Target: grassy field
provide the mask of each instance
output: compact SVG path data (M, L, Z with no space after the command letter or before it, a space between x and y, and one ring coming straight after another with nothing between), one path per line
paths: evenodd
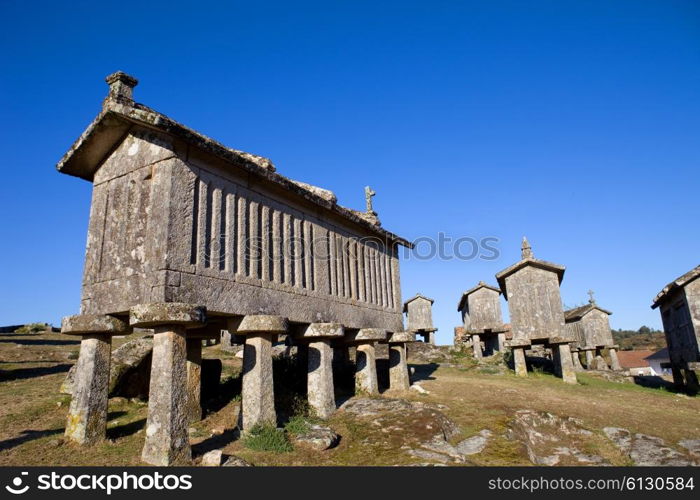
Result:
M431 393L424 396L413 391L395 396L442 405L441 410L459 426L461 433L456 439L473 435L483 429L490 429L494 435L482 453L470 456L469 465L530 465L523 443L507 438L508 425L516 411L526 409L545 411L564 417L575 417L593 434L587 452L599 454L612 464L624 465L629 461L603 438L601 429L608 425L660 437L672 444L684 438L700 438L700 398L624 383L611 382L591 375L579 375L579 385L569 386L548 374L534 374L524 380L509 373L485 373L465 360L455 359L452 363L415 365L414 380ZM79 343L69 337L58 334L0 335L0 465L139 465L148 403L112 397L109 407L108 440L92 448L79 447L62 440L69 397L59 394L59 388L68 370L77 358ZM407 465L421 461L404 452L421 438L421 426L397 415L377 426L339 411L327 423L343 437L336 448L322 452L306 450L299 447L280 453L257 451L247 448L234 430L240 398L237 394L240 360L214 347L205 348L205 357L221 357L224 365L222 397L208 403L209 411L205 419L191 426L190 433L195 457L211 449L223 449L224 453L238 456L256 465ZM115 339L116 347L128 339Z

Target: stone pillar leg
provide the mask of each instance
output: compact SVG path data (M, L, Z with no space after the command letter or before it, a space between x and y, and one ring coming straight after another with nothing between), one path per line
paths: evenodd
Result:
M498 333L497 336L497 347L499 352L503 352L505 350L506 334L504 333Z
M525 347L512 347L514 363L515 375L522 377L527 377L527 367L525 355Z
M278 335L287 333L287 319L278 316L264 315L248 315L229 320L228 329L230 333L245 336L243 360L242 391L241 411L239 418L239 424L242 430L247 431L256 425L276 425L276 415L274 403L274 388L272 358L272 344Z
M95 444L105 438L106 432L108 401L108 392L111 354L111 334L100 334L82 337L80 352L76 370L74 387L64 435L70 440L80 444L87 445Z
M187 408L188 422L193 423L201 420L202 416L201 393L202 346L202 341L197 338L188 338L186 342L187 344Z
M376 366L376 362L375 347L373 342L358 344L356 354L356 366L355 383L357 392L369 395L375 395L379 393L378 388L378 382Z
M191 452L189 442L187 346L186 328L201 327L206 321L206 308L194 305L182 303L151 303L134 306L130 311L130 323L132 327L153 328L154 332L145 443L142 452L142 460L148 464L160 466L177 465L187 465L191 463ZM201 345L201 337L197 341Z
M696 395L700 390L700 384L697 375L695 371L691 369L684 369L685 376L686 388L687 392L691 395Z
M435 337L435 331L432 331L428 333L428 341L431 345L435 345L436 344Z
M146 429L146 438L142 454L142 460L147 463L160 466L189 464L191 460L191 452L189 444L188 429L187 352L186 331L184 326L179 325L155 326L154 335L147 424Z
M614 371L619 371L622 369L617 355L617 349L615 348L609 348L609 354L611 361L610 368Z
M410 389L410 383L407 363L406 358L406 349L405 344L401 343L397 344L389 344L389 361L390 389L404 391Z
M577 380L571 356L570 345L567 343L563 343L556 346L557 360L559 363L559 371L564 382L571 384L576 384Z
M273 334L265 333L254 333L246 336L244 349L242 387L241 424L243 430L249 430L256 425L276 425L276 415L274 403L274 391L272 357L272 342Z
M82 336L79 358L77 362L74 385L65 432L67 439L85 445L93 444L105 438L106 430L111 352L111 335L130 333L131 329L126 322L111 316L103 315L77 315L63 318L61 332L67 335L78 335Z
M575 371L579 372L584 371L583 365L581 363L579 353L578 351L574 352L572 351L571 356L572 354L572 358L574 369Z
M308 402L310 406L315 412L318 417L325 419L331 416L336 409L334 390L332 363L332 350L329 339L324 338L309 342L308 367Z
M478 360L482 359L483 355L480 336L476 334L472 334L472 342L473 348L474 358Z
M591 350L587 350L585 351L586 365L586 369L591 370L594 368L594 358L593 351Z

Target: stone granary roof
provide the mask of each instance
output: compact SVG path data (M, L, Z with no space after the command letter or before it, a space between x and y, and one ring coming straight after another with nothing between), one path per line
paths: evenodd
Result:
M665 286L656 296L651 307L653 309L659 306L661 303L669 293L681 287L683 287L700 276L700 265L699 265Z
M457 311L462 311L466 306L467 297L471 294L478 290L482 288L487 288L501 294L501 290L499 288L492 286L488 284L481 280L477 285L466 291L462 295L458 304Z
M526 238L524 236L522 247L521 260L495 275L499 286L506 300L508 299L506 287L506 278L524 267L531 266L557 273L559 284L563 280L563 276L565 271L565 267L554 263L542 260L536 259Z
M407 307L409 303L419 298L422 298L426 300L430 301L431 304L434 303L434 299L429 298L424 296L419 293L413 297L405 301L403 305L403 312L406 313L407 311Z
M266 158L230 148L173 120L165 115L132 100L132 92L138 81L133 77L122 72L117 72L105 78L110 87L110 94L104 101L102 110L60 160L56 167L60 172L92 181L95 172L133 125L137 125L165 133L181 140L185 149L190 144L226 162L246 171L251 175L263 178L285 190L294 192L324 210L332 212L347 220L389 240L413 249L412 243L380 227L378 221L362 213L337 204L335 195L330 191L289 179L277 173L274 164Z
M568 324L568 322L576 321L580 319L588 313L596 309L597 309L605 313L605 314L612 315L612 312L607 310L600 307L594 303L590 303L583 306L578 307L565 311L564 312L565 320Z

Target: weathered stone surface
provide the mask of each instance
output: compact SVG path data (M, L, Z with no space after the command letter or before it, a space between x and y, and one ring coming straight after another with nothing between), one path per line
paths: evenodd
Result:
M343 326L337 323L312 323L305 326L300 329L297 335L298 337L307 339L318 338L339 338L344 336L344 330Z
M206 453L202 456L201 462L200 466L221 466L223 458L222 450L213 450Z
M415 342L415 336L416 336L414 332L404 331L400 331L396 332L392 332L387 338L387 342L391 344L392 343L400 343Z
M159 326L164 324L177 325L188 327L200 326L206 322L206 308L201 306L184 303L168 302L170 303L156 303L140 304L133 306L130 310L130 316L129 321L131 326L136 327L149 328Z
M608 371L609 369L608 365L604 358L600 355L596 355L593 361L592 367L591 369L599 371Z
M477 339L473 344L475 359L481 359L482 355L489 356L504 349L505 333L506 328L503 323L500 300L501 291L497 288L480 281L476 286L469 290L464 292L458 304L458 310L462 315L464 332L469 335L477 334ZM479 340L484 342L483 353Z
M330 342L328 338L319 338L314 335L315 340L308 343L308 371L307 375L308 391L308 403L318 417L325 419L329 418L336 410L332 364L333 351Z
M375 395L379 393L378 386L375 349L374 343L370 342L366 342L357 344L356 359L356 371L355 378L356 392L371 395Z
M410 387L410 381L406 357L406 349L404 344L389 344L389 360L390 390L407 391Z
M617 353L617 348L613 347L611 347L608 351L611 361L610 365L610 369L614 371L620 371L622 370Z
M383 329L368 328L364 328L354 331L348 331L345 337L345 340L350 343L356 342L375 341L382 341L386 340L388 335L387 331Z
M580 372L584 371L584 367L581 363L579 353L578 351L572 351L572 358L574 369L575 371Z
M272 333L247 333L244 349L242 384L242 398L240 420L240 426L245 431L249 430L257 424L276 424L276 415L274 403L274 392L272 358Z
M679 466L698 465L693 459L666 445L663 439L657 437L641 434L634 434L626 429L613 427L605 427L603 430L607 437L623 452L629 455L635 465L648 466Z
M326 450L336 446L340 438L338 434L334 432L330 427L314 424L313 424L304 433L294 436L293 439L294 444L320 451Z
M448 361L450 358L450 352L451 346L437 346L422 342L413 342L406 345L408 360L418 363L438 363Z
M84 335L81 344L80 353L77 365L75 385L67 420L65 434L67 438L80 444L90 445L104 439L106 431L108 396L108 390L111 350L111 337L109 333L104 335Z
M579 420L569 417L560 417L554 414L529 410L519 410L509 425L509 437L523 443L530 461L536 465L602 465L607 463L603 457L587 454L582 451L589 447L591 443L601 438L584 428Z
M476 360L480 360L483 356L483 345L481 341L481 335L475 333L471 335L472 343L473 355Z
M153 343L151 335L129 341L112 351L110 364L109 389L109 396L140 397L147 397L150 377L150 362ZM74 386L75 375L78 365L76 364L69 371L60 389L62 394L72 394Z
M288 324L286 319L278 316L268 315L246 315L248 316L239 317L228 321L228 327L230 332L239 335L245 335L255 333L273 333L275 334L287 332Z
M155 326L153 353L145 443L142 453L142 460L147 463L160 466L189 464L191 460L191 451L188 438L187 390L187 349L184 325Z
M455 446L456 451L465 456L481 453L485 448L492 435L491 431L485 428L476 435L461 441Z
M692 455L700 459L700 439L686 439L679 441L679 445L684 448Z
M522 377L527 377L527 367L524 347L514 347L512 348L515 371L515 375Z
M202 344L200 339L193 339L187 338L187 407L186 412L188 416L188 421L191 423L201 420L202 416L201 394L202 382Z
M235 456L229 456L223 464L224 467L249 467L253 465L239 457Z
M74 335L108 334L115 335L125 334L131 332L131 327L125 322L113 316L97 314L82 314L78 315L64 317L62 320L61 332L65 334Z
M574 384L578 383L571 355L570 346L568 343L562 343L552 347L554 356L555 370L565 383Z

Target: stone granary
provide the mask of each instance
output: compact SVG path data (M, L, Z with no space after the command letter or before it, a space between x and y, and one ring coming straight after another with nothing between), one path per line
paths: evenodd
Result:
M153 465L187 463L191 457L187 424L201 415L199 385L202 339L218 339L223 328L244 343L240 426L246 430L259 423L275 423L271 347L277 336L288 335L308 349L308 401L321 417L335 410L331 357L332 347L352 345L366 355L366 362L357 364L357 381L368 393L376 392L376 365L372 362L375 342L388 342L392 352L391 379L405 389L408 379L404 345L415 337L403 330L397 247L413 244L381 228L369 196L367 213L341 207L332 192L280 176L269 159L230 149L133 100L136 79L119 71L107 77L109 92L101 111L57 165L58 171L93 183L80 315L63 318L62 332L82 336L73 400L70 405L66 436L84 445L104 438L111 337L138 327L154 330L147 424L142 459Z
M685 386L690 392L699 392L697 372L700 368L700 265L666 285L658 294L653 301L652 308L659 308L661 316L668 349L670 366L675 385L679 387Z
M619 346L615 345L609 323L609 316L613 313L598 306L593 296L593 292L589 291L590 298L588 304L565 311L566 328L570 337L574 339L572 346L572 354L575 367L581 369L579 354L582 351L585 355L587 369L601 368L595 365L597 360L605 364L602 355L602 350L607 348L610 359L610 369L617 371L621 369L617 354Z
M432 317L432 309L433 299L418 294L406 301L403 306L403 311L407 318L407 326L406 330L414 333L423 337L424 342L435 345L435 333L438 329L433 326Z
M458 304L458 310L461 314L466 334L471 336L475 359L480 359L484 356L490 356L505 349L506 331L502 318L500 299L501 291L497 288L480 281L476 286L464 292Z
M541 344L552 350L555 372L567 383L577 383L570 347L573 339L566 330L559 286L563 278L565 267L535 258L527 239L523 238L521 260L496 275L499 286L508 302L513 339L509 342L513 353L516 375L527 376L525 353L533 344Z

